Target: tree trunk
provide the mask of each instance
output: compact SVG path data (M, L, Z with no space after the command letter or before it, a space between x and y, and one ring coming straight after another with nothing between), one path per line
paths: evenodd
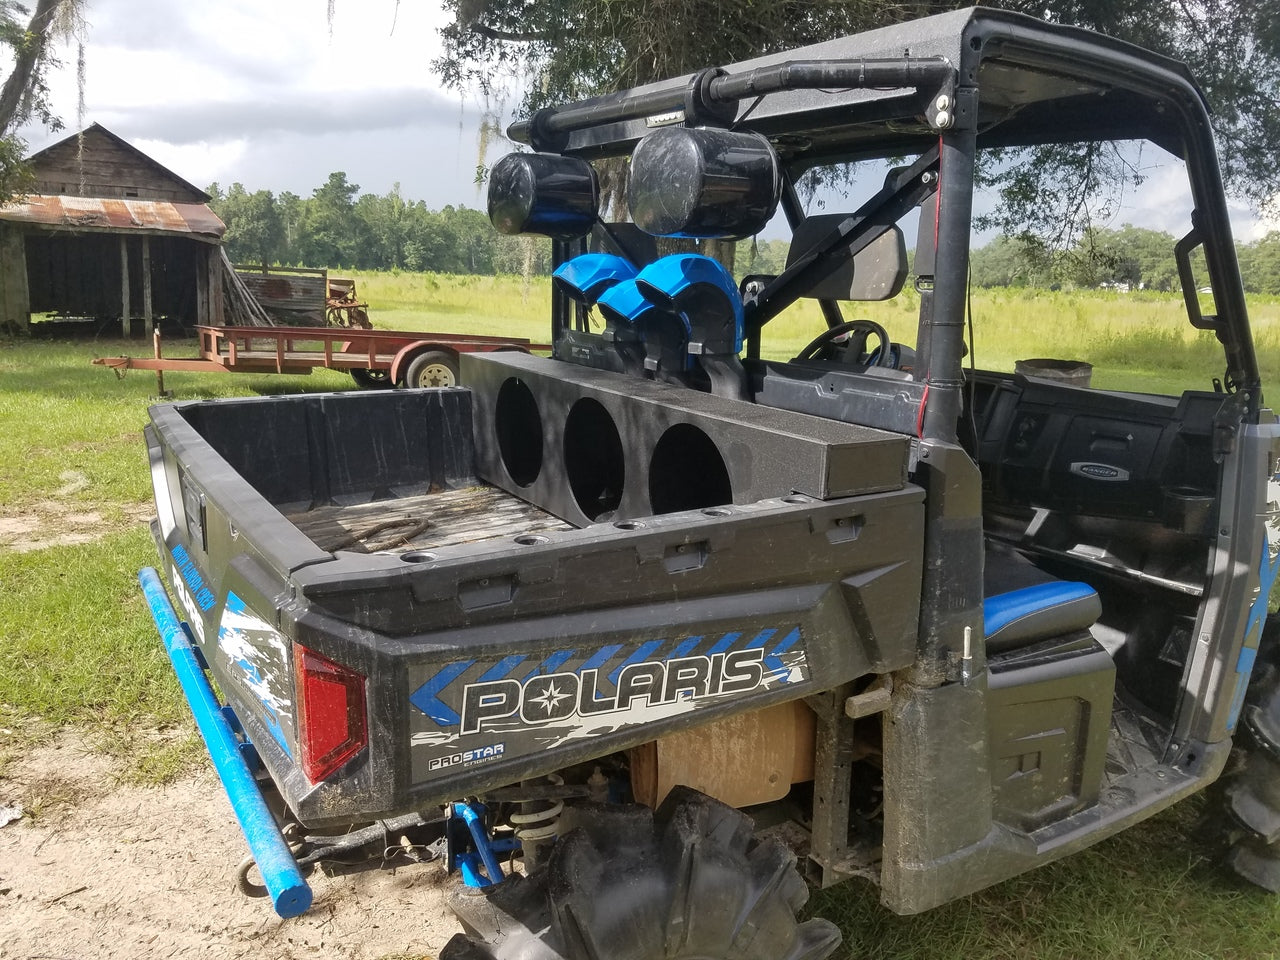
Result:
M64 0L39 0L27 29L27 40L15 48L15 60L13 69L0 88L0 135L7 133L25 119L25 109L29 102L31 83L39 63L43 59L58 6Z

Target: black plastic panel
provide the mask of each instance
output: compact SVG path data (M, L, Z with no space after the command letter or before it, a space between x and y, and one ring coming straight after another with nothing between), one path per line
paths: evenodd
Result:
M1212 448L1214 415L1225 399L1223 395L1189 392L1178 398L1120 393L1056 385L1018 376L1010 378L980 373L973 408L979 438L977 450L989 503L1022 504L1097 516L1152 520L1186 533L1205 533L1211 523L1220 472Z
M988 722L996 816L1007 824L1030 830L1096 803L1101 791L1115 683L1115 667L1106 651L1085 633L1078 633L994 659L990 663Z
M283 403L276 397L183 404L174 408L234 470L272 504L313 504L380 499L414 490L474 484L470 428L471 394L464 389L311 395Z
M592 522L572 490L588 485L580 457L566 459L566 421L585 397L600 405L593 422L601 444L613 444L613 429L621 440L623 463L607 465L608 476L620 478L625 487L609 497L618 501L609 519L641 518L672 510L725 503L744 504L795 493L825 499L899 489L905 484L910 441L892 433L722 398L663 383L514 353L462 356L463 374L475 397L476 468L480 477L580 527ZM506 450L517 433L528 444L542 443L541 467L535 479L520 469L513 475ZM503 398L526 390L539 412L541 437L530 435L534 420L522 415L516 428ZM728 496L716 476L727 474ZM681 485L692 491L681 496Z

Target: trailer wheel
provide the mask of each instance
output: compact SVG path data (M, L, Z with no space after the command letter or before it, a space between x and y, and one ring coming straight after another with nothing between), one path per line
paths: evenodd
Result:
M349 372L356 385L363 389L385 389L393 386L390 376L389 371L360 368L352 368Z
M1268 617L1260 643L1258 659L1248 693L1230 764L1214 790L1216 802L1208 817L1217 825L1220 838L1224 843L1226 865L1243 879L1270 892L1280 894L1280 616Z
M427 351L413 358L408 367L405 383L411 388L452 387L458 384L458 363L456 357L444 351Z
M842 938L836 926L820 918L798 923L795 914L808 898L808 888L795 869L795 855L777 840L756 840L749 817L687 787L675 789L655 814L646 807L593 804L567 810L561 824L567 828L544 864L525 877L516 874L477 895L453 894L451 905L467 932L455 936L440 955L441 960L820 960L836 951Z

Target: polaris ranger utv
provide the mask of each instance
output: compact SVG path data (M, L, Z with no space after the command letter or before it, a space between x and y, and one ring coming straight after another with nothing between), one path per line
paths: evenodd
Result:
M972 8L540 112L510 131L533 150L509 155L491 171L490 214L499 229L554 237L553 356L464 355L461 388L178 403L154 407L148 431L162 568L189 625L179 625L153 572L144 574L149 596L278 910L296 914L310 902L295 873L315 845L411 829L442 837L449 858L483 894L457 899L464 928L444 958L822 958L836 950L840 934L824 920L796 921L807 886L869 877L891 911L919 912L1086 847L1216 782L1235 742L1249 749L1223 793L1225 849L1237 872L1280 891L1280 702L1266 604L1277 566L1277 424L1263 397L1204 100L1182 65L1108 38L996 11ZM1186 175L1189 219L1175 250L1188 324L1217 338L1222 362L1173 397L984 369L973 363L1012 318L966 316L975 163L983 150L1101 141L1145 145ZM659 256L654 237L723 238L756 234L780 208L794 234L782 273L737 279L716 260L688 252ZM798 185L808 172L855 162L876 181L850 209L807 214ZM603 223L595 161L629 156L629 223ZM814 319L803 350L773 337L783 312ZM883 300L904 304L891 331L859 314ZM231 709L220 712L203 676L207 666Z

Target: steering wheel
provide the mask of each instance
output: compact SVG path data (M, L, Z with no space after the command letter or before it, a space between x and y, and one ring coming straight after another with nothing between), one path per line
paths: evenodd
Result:
M823 331L800 351L795 360L812 360L825 351L829 354L829 359L834 359L837 352L847 362L862 362L860 358L866 354L867 339L873 334L878 338L879 346L874 352L872 366L892 367L894 353L890 348L890 339L883 326L871 320L855 319L838 324ZM842 345L838 346L835 340L848 333L849 339Z

